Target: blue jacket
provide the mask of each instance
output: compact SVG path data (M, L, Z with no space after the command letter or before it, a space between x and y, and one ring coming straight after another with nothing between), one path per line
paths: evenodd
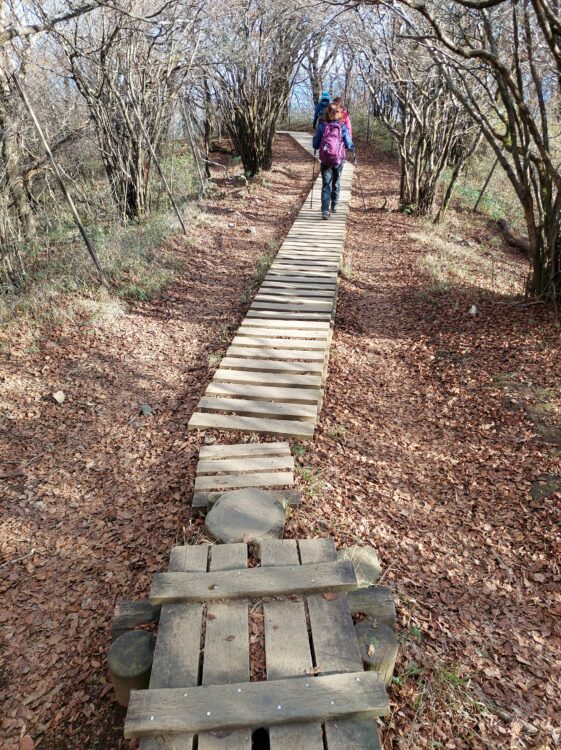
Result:
M325 127L325 123L320 123L318 128L313 138L313 147L315 150L319 149L321 140ZM341 130L342 137L346 148L350 150L354 149L354 145L349 135L347 127L343 123Z
M313 121L313 127L315 130L318 120L330 102L330 98L323 97L316 106Z

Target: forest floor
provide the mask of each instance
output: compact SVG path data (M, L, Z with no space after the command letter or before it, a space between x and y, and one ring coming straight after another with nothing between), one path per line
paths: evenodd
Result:
M333 535L338 544L367 543L378 551L398 603L400 654L390 696L392 712L383 727L384 748L554 748L559 744L561 696L559 622L560 613L560 348L558 323L547 308L513 304L527 268L524 259L504 248L487 220L455 211L439 230L396 212L398 173L392 157L362 149L360 171L367 211L363 207L356 177L326 396L315 441L298 449L299 479L306 503L289 518L287 535ZM122 740L124 712L114 705L105 668L111 613L116 597L145 597L153 573L165 569L171 545L203 538L199 521L190 517L189 503L200 437L186 432L187 420L246 309L252 276L261 256L272 252L285 235L309 187L310 160L284 136L277 141L275 168L250 195L226 185L202 206L203 217L187 242L175 239L175 250L187 258L182 272L159 299L131 307L123 315L76 319L44 333L34 348L15 343L2 357L2 510L0 578L3 667L0 679L2 750L114 750L135 746ZM67 399L58 407L49 397L63 389Z

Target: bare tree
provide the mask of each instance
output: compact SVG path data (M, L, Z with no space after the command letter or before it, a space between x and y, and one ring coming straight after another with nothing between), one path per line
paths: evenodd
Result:
M277 121L286 104L290 92L291 80L301 59L302 47L308 33L310 20L304 12L302 0L234 0L225 7L220 3L215 13L207 42L214 60L212 79L215 99L220 109L221 115L247 173L252 176L271 167L273 142Z

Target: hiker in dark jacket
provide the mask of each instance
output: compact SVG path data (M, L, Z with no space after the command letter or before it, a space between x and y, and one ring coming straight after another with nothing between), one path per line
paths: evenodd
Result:
M346 127L341 121L342 115L341 108L333 104L329 104L325 111L325 121L320 123L313 140L314 149L319 149L319 157L321 165L322 183L322 194L321 201L322 219L327 220L330 216L330 207L332 213L336 213L340 189L340 178L343 168L346 154L345 149L354 150L354 146Z
M313 128L315 129L318 123L322 118L324 114L325 110L331 101L331 97L328 91L324 91L319 101L316 106L313 121Z

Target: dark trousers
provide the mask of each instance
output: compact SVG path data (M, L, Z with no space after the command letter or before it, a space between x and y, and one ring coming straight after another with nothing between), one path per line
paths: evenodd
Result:
M344 165L344 161L332 168L321 164L322 185L321 204L322 213L328 211L331 206L336 207L339 199L340 185L340 177Z

